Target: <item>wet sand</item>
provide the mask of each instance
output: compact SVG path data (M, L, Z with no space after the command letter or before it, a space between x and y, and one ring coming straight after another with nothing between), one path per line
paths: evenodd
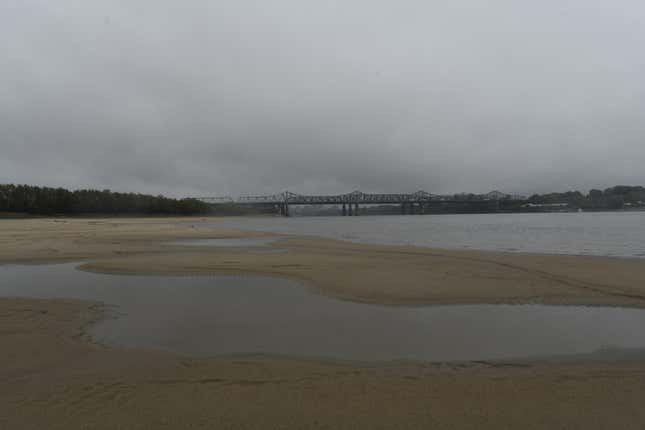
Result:
M520 303L575 304L645 307L645 259L632 259L431 249L418 247L365 245L314 237L293 237L278 240L270 246L287 251L278 253L254 252L249 248L170 245L170 241L197 238L227 238L266 235L270 233L217 229L195 229L201 219L115 219L4 220L0 225L0 263L14 263L29 264L56 261L89 261L81 269L95 272L157 274L207 273L256 273L297 279L324 294L350 300L385 304Z
M255 356L188 359L151 351L108 348L90 343L83 328L103 315L99 304L73 301L0 298L0 428L496 428L642 428L645 424L645 359L606 362L446 363L410 363L358 364ZM53 261L87 261L83 270L122 273L261 273L300 279L319 292L344 299L389 304L475 303L551 303L613 305L645 307L645 262L640 260L436 250L421 248L361 245L323 239L299 237L279 240L271 246L288 251L279 253L256 253L248 249L167 245L167 241L184 239L253 236L251 232L194 229L200 219L37 219L0 221L0 263L32 264Z

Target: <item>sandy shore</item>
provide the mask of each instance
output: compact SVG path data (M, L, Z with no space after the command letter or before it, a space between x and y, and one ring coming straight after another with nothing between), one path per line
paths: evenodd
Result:
M178 246L168 244L173 240L197 238L226 238L266 235L270 233L217 229L194 229L203 219L158 219L105 219L5 220L0 223L0 263L38 263L54 261L89 261L81 266L83 270L114 273L260 273L299 279L324 294L351 300L388 304L487 303L536 303L610 305L645 307L645 260L593 257L444 250L414 247L364 245L313 237L292 237L276 241L270 246L287 251L278 253L254 252L246 248Z
M147 351L107 348L92 344L83 335L85 326L101 316L101 306L88 302L0 298L0 428L513 428L643 428L645 424L645 361L544 363L431 363L362 365L261 357L189 359ZM32 264L53 261L86 261L83 270L123 273L261 273L296 278L323 293L345 299L390 304L416 304L486 302L588 304L645 307L645 264L640 260L436 250L423 248L360 245L317 238L284 238L270 245L287 251L278 253L259 253L249 249L175 246L165 243L175 239L255 236L253 232L193 229L200 219L40 219L0 221L0 263Z

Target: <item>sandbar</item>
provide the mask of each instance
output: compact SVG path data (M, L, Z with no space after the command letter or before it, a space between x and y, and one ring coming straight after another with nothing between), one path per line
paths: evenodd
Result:
M154 351L108 347L93 343L84 330L104 314L102 304L81 301L0 298L0 428L100 428L330 428L422 428L633 429L645 427L645 359L508 362L425 363L409 362L359 363L263 356L188 358ZM460 303L538 303L645 307L645 261L634 259L459 251L415 247L366 245L313 237L281 237L269 246L286 251L272 254L244 248L171 245L171 240L248 237L271 233L196 227L205 221L217 224L213 218L36 218L0 220L0 264L38 264L68 261L84 262L80 269L98 272L153 274L258 273L295 279L317 292L342 299L397 306Z

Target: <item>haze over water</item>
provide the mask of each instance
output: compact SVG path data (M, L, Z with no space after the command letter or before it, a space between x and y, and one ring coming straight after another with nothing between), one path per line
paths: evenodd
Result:
M211 226L236 228L299 235L316 235L365 243L426 246L455 249L477 249L488 250L624 257L645 257L645 212L607 212L603 213L560 213L504 214L429 215L334 217L262 217L228 218L214 222Z

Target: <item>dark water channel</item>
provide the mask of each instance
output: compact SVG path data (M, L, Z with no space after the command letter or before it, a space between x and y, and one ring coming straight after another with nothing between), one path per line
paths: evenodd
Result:
M626 348L645 348L645 310L615 308L499 305L479 305L400 307L369 305L337 300L314 293L295 282L273 278L250 276L210 276L188 277L102 275L77 271L74 264L35 266L0 266L0 296L90 299L113 305L114 316L93 326L92 335L103 342L128 346L158 348L182 354L201 356L235 353L266 353L362 360L414 359L421 360L472 360L589 353L605 347Z

